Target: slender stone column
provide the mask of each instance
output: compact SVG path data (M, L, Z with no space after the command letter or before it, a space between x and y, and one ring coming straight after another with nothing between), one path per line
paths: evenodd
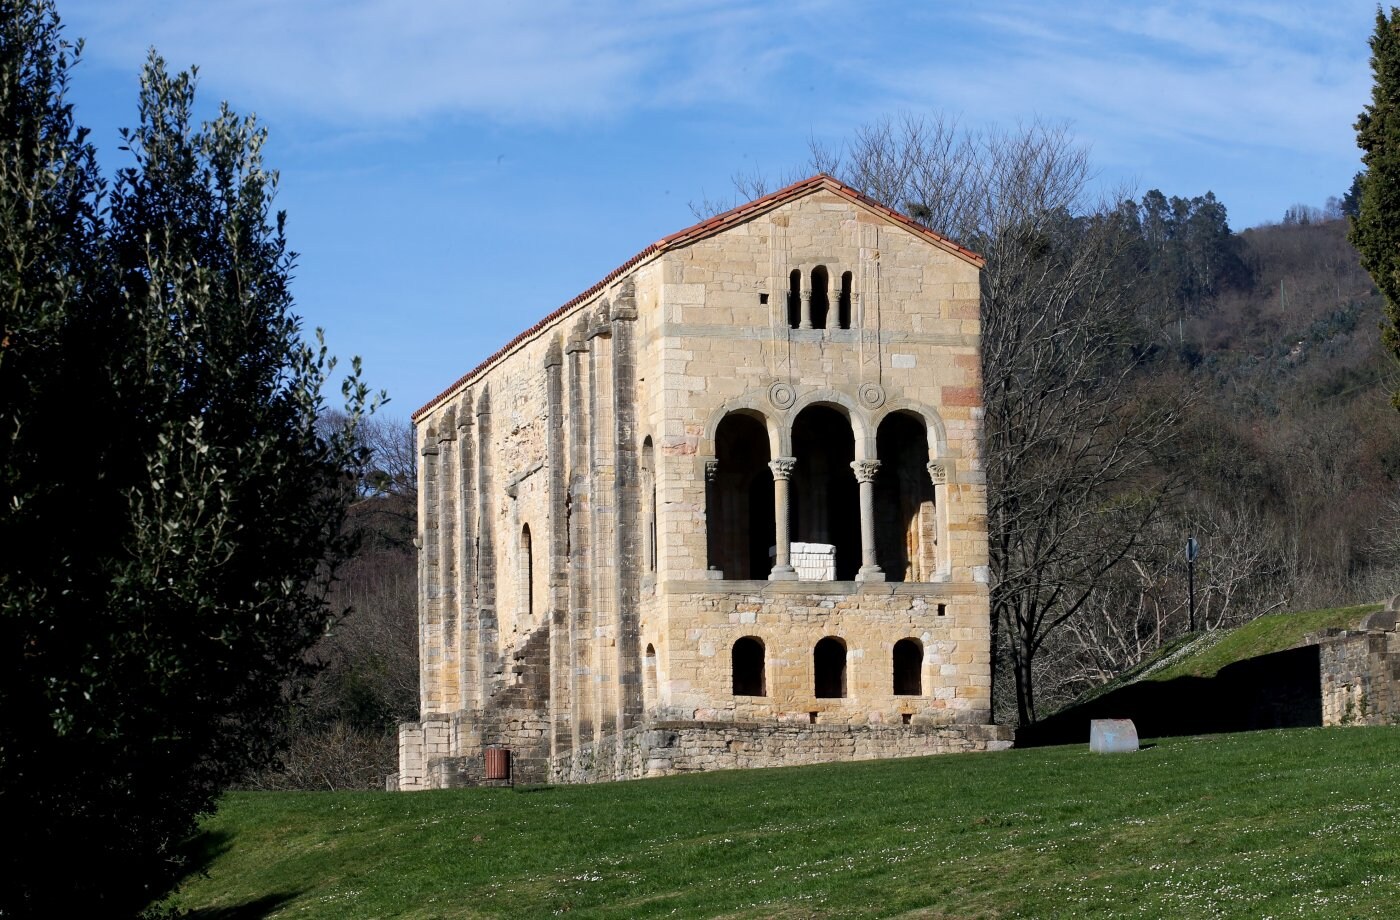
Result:
M810 287L803 286L800 292L800 300L801 308L799 329L813 329L811 311L812 291Z
M790 561L789 510L789 481L797 459L788 457L775 459L768 464L774 478L776 554L775 563L769 575L769 581L797 580L797 574ZM804 292L804 318L809 315L806 311L808 301L805 295L810 292Z
M862 555L862 564L856 576L856 581L885 581L885 576L877 562L875 535L873 484L881 464L878 458L852 461L851 467L854 471L858 482Z
M946 540L948 515L947 500L947 465L938 461L931 461L926 465L933 485L935 521L934 572L947 572L951 566L950 549Z
M723 567L726 561L721 558L723 543L722 529L726 523L724 514L720 506L722 492L718 486L719 463L717 458L707 457L703 461L705 492L706 551L705 562L708 578L724 578Z

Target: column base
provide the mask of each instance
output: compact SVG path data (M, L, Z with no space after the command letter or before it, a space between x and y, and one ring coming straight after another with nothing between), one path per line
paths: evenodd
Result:
M886 576L882 569L877 566L862 566L854 578L858 582L885 582Z
M796 571L791 565L786 566L775 566L768 576L768 580L773 581L795 581L799 579Z

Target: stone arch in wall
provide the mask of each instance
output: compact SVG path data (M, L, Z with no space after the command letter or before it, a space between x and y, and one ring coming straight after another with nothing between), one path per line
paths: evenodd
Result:
M887 417L899 413L914 415L923 422L927 433L927 440L930 457L935 460L947 456L947 440L946 429L941 417L937 412L922 404L908 399L889 399L873 417L871 430L877 430Z
M643 702L644 710L649 711L654 710L658 702L658 675L657 654L653 643L647 643L643 659Z
M818 698L845 698L847 694L847 648L844 640L834 636L827 636L818 641L814 647L813 656L814 696Z
M529 523L522 525L519 537L518 554L519 617L523 628L527 629L533 627L536 600L534 586L534 560L532 536Z
M644 438L640 454L640 462L642 513L643 571L653 575L657 570L659 553L658 544L658 524L657 479L655 465L655 453L652 439L649 435Z
M904 638L894 644L892 655L893 691L894 695L919 696L923 695L922 682L922 668L925 648L920 640L913 638Z
M813 268L811 275L811 286L810 309L811 327L817 329L826 329L831 311L830 280L827 268L823 265L819 265Z
M790 514L792 541L796 543L835 546L835 580L854 580L861 564L861 525L858 485L852 465L856 458L856 439L849 417L837 408L823 403L808 406L798 413L792 424L792 447L795 460L790 487Z
M838 290L836 310L837 316L837 327L841 329L851 329L853 320L852 312L853 290L853 273L845 270L840 277L840 285Z
M766 653L764 643L759 637L745 636L735 641L731 651L732 692L734 696L747 696L762 697L766 696Z
M787 427L783 424L784 413L773 408L771 397L767 393L751 391L743 396L727 401L724 406L712 412L707 420L697 445L697 456L714 458L717 454L716 437L720 424L733 414L746 414L761 422L767 434L770 456L786 456L791 452Z
M727 413L715 430L715 462L706 471L706 512L708 565L722 572L725 579L765 579L771 568L768 549L775 544L776 522L769 436L764 416L749 410Z
M782 420L789 423L783 430L787 443L780 445L789 452L795 450L791 445L791 423L803 412L812 406L825 406L844 416L852 431L855 441L855 459L864 459L872 454L874 446L869 437L874 430L867 414L859 405L855 398L839 389L831 388L819 388L797 396L792 407Z
M794 329L799 328L801 317L801 269L794 269L789 273L787 297L787 316L788 326Z

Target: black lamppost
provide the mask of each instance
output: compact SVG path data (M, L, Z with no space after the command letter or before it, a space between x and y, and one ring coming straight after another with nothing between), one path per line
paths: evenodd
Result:
M1189 621L1189 630L1194 633L1195 629L1194 567L1199 550L1199 543L1193 536L1189 536L1186 545L1186 559L1188 566Z

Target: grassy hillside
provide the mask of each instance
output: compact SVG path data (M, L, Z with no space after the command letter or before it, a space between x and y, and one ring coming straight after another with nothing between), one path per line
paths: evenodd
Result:
M1330 627L1355 628L1365 615L1382 608L1381 603L1358 606L1269 615L1259 618L1190 648L1182 655L1160 669L1153 669L1145 679L1163 681L1183 676L1214 677L1222 667L1234 662L1291 648L1302 643L1307 635Z
M584 787L463 790L432 793L246 793L231 795L207 826L208 876L190 878L173 903L203 917L753 917L1086 917L1151 916L1348 917L1389 915L1400 896L1400 803L1393 794L1393 769L1400 752L1400 728L1312 729L1169 740L1130 755L1098 756L1076 747L761 771L743 771Z

